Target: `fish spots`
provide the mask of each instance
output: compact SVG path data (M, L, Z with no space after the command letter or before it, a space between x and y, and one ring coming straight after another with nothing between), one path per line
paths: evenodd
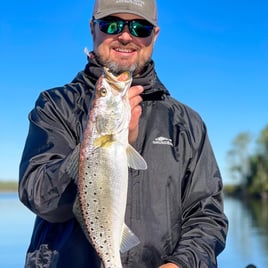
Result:
M122 268L120 261L120 247L122 231L121 225L124 220L125 206L125 199L127 192L127 175L128 167L125 154L124 141L127 141L130 115L130 108L123 96L127 96L126 93L131 83L131 75L126 73L118 77L107 73L103 78L107 84L97 83L95 87L104 87L103 95L107 93L105 99L96 94L91 106L87 124L84 131L81 146L79 163L78 194L81 217L78 219L79 215L75 214L88 240L92 243L96 251L102 260L104 268Z
M97 193L95 191L93 194L94 198L95 197L93 200L94 203L97 203L98 201L96 198L97 197Z

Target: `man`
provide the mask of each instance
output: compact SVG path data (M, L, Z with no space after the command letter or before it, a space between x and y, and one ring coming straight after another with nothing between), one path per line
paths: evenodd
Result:
M129 92L129 98L132 110L129 132L129 140L145 159L149 168L145 171L129 170L129 183L128 198L125 219L126 223L142 242L121 256L123 267L134 268L152 267L173 268L217 267L217 255L224 249L227 230L227 220L223 212L222 183L220 173L207 134L205 125L197 113L171 97L167 90L157 77L151 57L154 45L159 33L155 0L141 1L117 0L96 0L90 27L94 45L93 52L88 53L88 64L70 84L42 92L29 116L30 126L20 166L19 196L22 202L37 215L33 233L26 260L26 267L100 267L100 260L93 248L87 240L73 214L72 209L77 192L76 184L78 173L79 145L87 119L90 101L93 95L94 86L102 71L102 67L106 66L115 74L129 69L133 74L133 82Z

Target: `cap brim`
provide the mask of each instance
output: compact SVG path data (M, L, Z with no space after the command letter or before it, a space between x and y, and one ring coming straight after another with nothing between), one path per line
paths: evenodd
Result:
M94 15L94 16L96 19L100 19L105 17L110 16L114 14L121 13L126 13L133 14L139 16L143 18L152 24L152 25L157 26L157 24L156 20L151 20L153 19L148 18L141 13L136 11L134 12L130 10L119 10L121 9L114 10L108 9L110 10L105 10L100 12L96 12Z

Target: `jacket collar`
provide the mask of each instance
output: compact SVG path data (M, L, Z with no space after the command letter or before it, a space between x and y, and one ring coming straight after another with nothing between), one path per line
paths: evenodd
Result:
M143 100L155 100L162 99L166 95L170 95L168 91L165 87L161 82L158 77L155 70L155 65L152 59L144 68L144 72L138 77L133 77L132 86L136 85L140 85L144 87L144 92L142 95ZM84 73L91 82L94 86L96 82L101 75L103 66L99 62L92 51L88 56L88 62L84 70Z

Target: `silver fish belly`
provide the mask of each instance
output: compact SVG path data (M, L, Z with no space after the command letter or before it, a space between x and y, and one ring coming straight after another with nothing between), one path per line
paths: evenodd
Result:
M131 83L131 77L129 73L125 73L117 77L113 75L106 69L104 69L104 75L98 80L95 90L95 97L89 115L89 119L84 134L80 149L78 185L78 194L73 208L74 214L79 222L86 236L95 249L102 261L105 268L122 268L120 252L124 252L137 245L139 242L138 238L132 233L124 223L127 196L128 180L128 166L132 163L132 167L139 169L147 169L146 163L140 155L128 143L128 127L131 113L127 95L127 91Z

